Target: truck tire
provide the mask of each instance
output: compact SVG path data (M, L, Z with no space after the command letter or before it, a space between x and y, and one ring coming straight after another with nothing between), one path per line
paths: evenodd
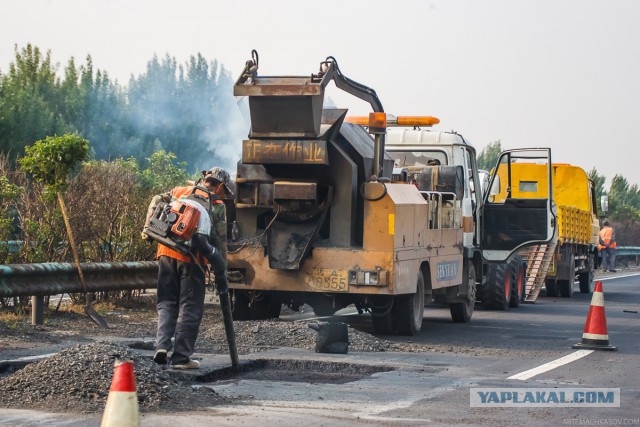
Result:
M394 300L392 296L380 296L376 298L376 306L371 308L371 314L374 333L378 335L391 335L395 333L395 320L393 316Z
M591 254L588 259L588 271L579 274L578 276L580 287L580 292L585 294L589 294L593 292L593 280L594 262L594 258Z
M593 272L589 271L591 272L585 272L578 275L580 287L580 292L584 294L589 294L593 292Z
M317 297L312 301L310 302L311 308L312 306L313 311L316 316L330 316L334 314L337 310L334 308L332 300L328 298L322 297Z
M450 304L450 311L453 322L458 323L466 323L470 321L474 310L475 305L476 283L475 270L472 262L469 260L465 262L465 267L463 271L463 278L468 281L468 288L469 290L467 300L466 302L458 302Z
M559 280L557 281L559 293L561 297L566 298L571 298L573 295L573 291L575 279L575 260L573 255L571 255L569 261L569 268L568 279Z
M232 316L233 320L244 321L251 320L251 314L249 306L250 299L246 292L238 290L232 290Z
M574 282L571 280L558 280L557 283L560 296L564 298L571 298L573 295L573 288Z
M273 297L272 295L264 293L259 293L251 300L250 309L252 320L263 320L275 318L279 318L282 304Z
M526 280L526 273L521 256L515 256L511 263L511 280L512 290L509 304L510 308L518 308L524 296Z
M553 279L545 279L546 296L551 297L557 297L558 295L558 287L556 281Z
M487 281L482 288L482 298L483 306L488 309L501 310L508 310L510 305L511 293L511 281L510 264L489 264L488 269Z
M397 335L412 336L419 332L422 325L424 310L424 302L425 298L424 291L424 276L421 270L419 270L417 280L416 291L414 294L406 296L396 296L394 301L393 312L395 316Z

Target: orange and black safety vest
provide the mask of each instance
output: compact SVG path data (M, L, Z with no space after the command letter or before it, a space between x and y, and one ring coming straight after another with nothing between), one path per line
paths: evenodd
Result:
M606 248L616 248L616 244L614 236L613 230L610 226L606 226L599 232L599 247L598 245L599 250Z

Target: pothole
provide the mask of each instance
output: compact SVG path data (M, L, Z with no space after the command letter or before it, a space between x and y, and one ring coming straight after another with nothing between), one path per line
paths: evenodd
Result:
M33 360L28 361L26 360L22 361L16 360L9 361L0 361L0 378L7 376L23 368L28 364L33 362Z
M130 348L140 350L154 350L155 348L155 341L151 340L146 340L148 341L138 341L124 343Z
M334 384L343 384L359 380L380 372L386 372L394 370L394 368L383 366L376 366L335 362L292 360L259 359L254 361L247 362L238 367L228 367L216 370L197 377L199 382L213 382L231 380L249 380L295 382Z

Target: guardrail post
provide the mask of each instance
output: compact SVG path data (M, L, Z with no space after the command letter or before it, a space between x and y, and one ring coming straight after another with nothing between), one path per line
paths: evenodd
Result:
M44 296L41 295L31 296L32 314L32 325L43 325L44 313Z

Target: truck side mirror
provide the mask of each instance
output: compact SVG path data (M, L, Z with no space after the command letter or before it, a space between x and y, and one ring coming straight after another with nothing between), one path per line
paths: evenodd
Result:
M495 176L490 189L490 196L495 196L499 194L500 192L500 177L497 175Z
M601 211L603 212L607 212L608 210L608 195L602 195L601 198Z

